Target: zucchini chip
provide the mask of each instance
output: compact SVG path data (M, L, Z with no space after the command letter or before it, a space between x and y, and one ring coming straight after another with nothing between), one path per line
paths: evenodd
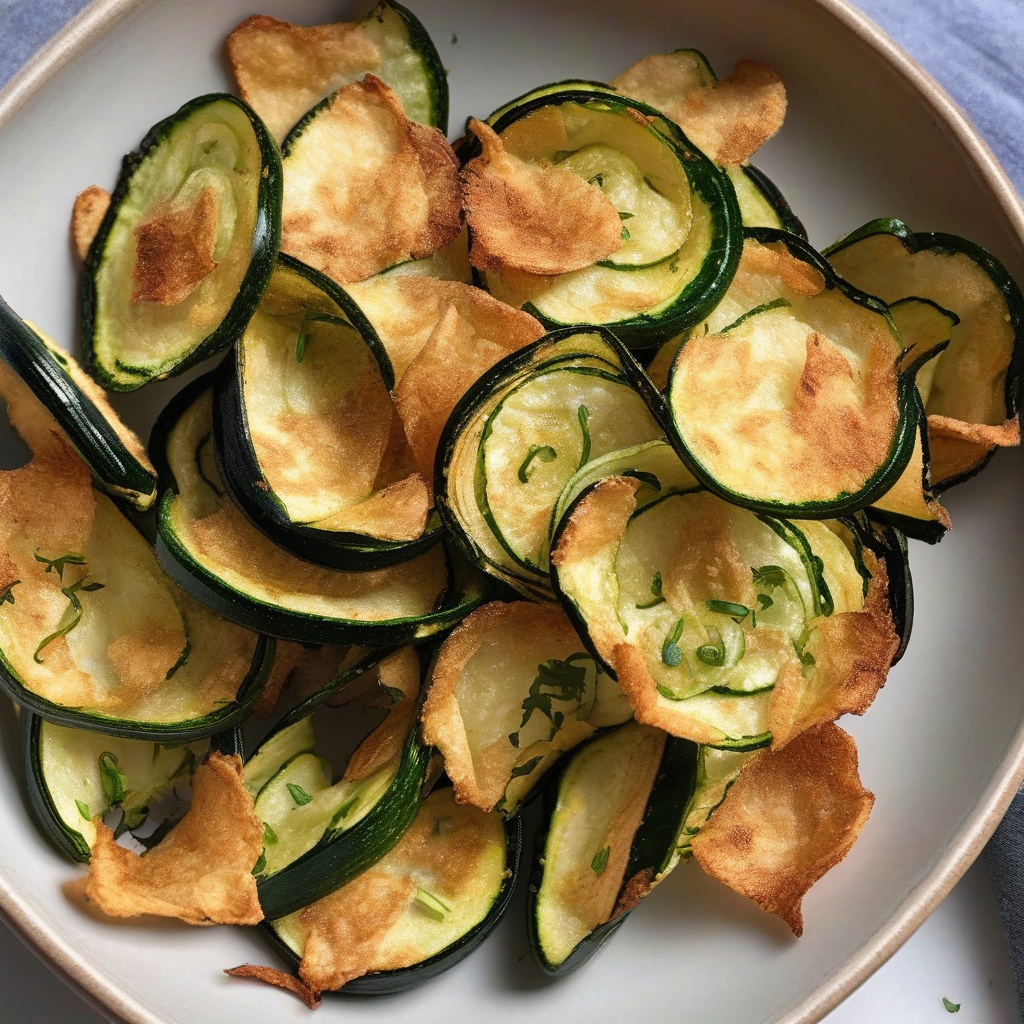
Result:
M643 725L630 722L583 745L569 760L548 803L546 835L539 838L528 914L531 943L537 962L545 973L564 977L585 963L624 921L625 917L677 863L677 842L695 791L698 746Z
M663 436L663 430L650 411L658 400L636 363L608 331L567 329L552 333L501 361L469 389L450 417L438 446L435 491L438 510L471 561L526 595L549 601L548 554L552 513L563 487L577 471L599 456Z
M398 93L407 116L419 123L447 131L448 103L447 78L434 44L418 19L406 8L389 0L382 0L361 22L302 26L262 15L249 16L228 35L226 46L228 59L243 99L253 107L279 142L310 108L345 85L371 72Z
M198 97L150 130L137 151L126 158L109 207L87 256L82 277L83 352L87 369L104 387L124 392L181 372L225 348L240 334L259 302L271 274L279 245L282 177L278 148L261 121L245 103L224 93Z
M867 224L836 242L824 252L839 274L859 288L890 303L910 297L928 300L956 316L948 347L918 381L927 414L932 479L937 489L942 490L967 479L983 468L997 447L1016 446L1020 441L1018 412L1021 366L1024 356L1024 295L999 261L984 249L958 236L940 233L914 233L900 220L882 219Z
M275 727L252 756L246 768L246 785L255 796L255 811L263 826L264 850L256 871L261 905L269 918L284 916L342 886L389 851L409 825L419 808L431 753L419 740L417 725L421 661L409 646L384 658L371 668L380 684L377 692L387 696L391 706L383 720L349 756L343 775L333 783L330 763L318 755L313 712L319 709L325 734L337 738L338 727L353 716L351 706L334 715L324 703L328 694L322 692L305 701ZM351 673L349 686L361 673Z
M226 621L185 595L161 572L149 543L106 497L92 489L87 468L70 447L52 419L19 379L0 363L0 393L7 399L9 420L34 454L28 466L0 473L3 567L0 571L0 688L19 704L52 721L111 734L167 742L187 742L211 735L242 719L260 693L273 653L273 642Z
M701 744L739 750L785 744L802 730L845 713L863 713L883 683L899 644L890 609L886 568L869 550L855 549L860 561L829 524L811 522L798 526L728 505L706 492L671 493L636 509L637 479L610 477L582 494L557 529L552 560L554 582L566 608L595 655L615 674L638 720Z
M758 511L798 518L826 518L847 514L878 500L897 480L911 458L918 425L914 395L914 368L900 369L901 342L885 306L843 283L820 256L798 237L766 228L748 233L739 269L725 297L704 323L683 340L671 368L666 396L671 416L671 436L685 462L706 487L727 500Z
M725 170L735 190L744 228L764 227L785 230L807 240L808 236L806 229L774 182L761 170L750 164L728 165Z
M261 831L252 808L252 799L242 783L242 758L214 752L196 769L192 782L192 804L180 823L157 845L141 856L117 844L110 829L97 819L96 835L84 891L89 903L110 917L136 917L144 914L176 918L192 925L225 924L253 925L263 920L252 870L260 851Z
M89 250L110 205L112 195L100 186L90 185L77 196L73 206L70 229L72 243L75 253L82 262L86 260Z
M275 542L316 564L348 569L378 568L411 558L439 540L439 531L426 529L430 500L424 479L416 470L391 398L392 370L375 332L348 296L327 278L286 255L281 257L261 304L216 378L213 433L222 477L238 506Z
M479 609L462 622L443 643L434 664L422 718L424 741L439 748L459 802L513 815L557 759L605 726L620 724L632 717L632 710L614 681L599 669L560 609L524 602L494 603Z
M346 85L313 108L292 130L282 146L284 185L281 249L343 284L360 281L406 260L429 256L459 236L462 220L456 157L441 132L406 118L399 97L377 77L368 74L362 81Z
M450 787L433 791L404 835L385 857L344 886L299 911L268 923L278 949L298 969L301 980L314 992L342 990L355 994L382 994L402 991L430 980L464 960L495 929L508 905L517 876L521 844L521 823L456 802Z
M501 138L487 125L471 117L467 127L479 142L483 151L462 170L464 204L472 241L470 260L476 268L520 270L531 274L553 276L583 269L612 255L623 246L622 220L616 207L597 184L558 164L532 164L506 151ZM682 242L683 230L675 241Z
M135 833L147 820L151 805L165 804L179 781L189 780L197 764L211 748L211 742L204 741L184 746L165 746L159 743L111 736L82 729L56 725L28 712L22 716L26 773L31 809L44 832L64 854L76 862L87 863L97 834L95 822L115 808L123 814L119 828ZM211 741L219 748L241 742L232 731ZM157 831L161 831L173 820L170 812Z
M147 511L156 501L157 481L155 471L138 437L120 419L103 392L72 358L44 334L21 319L0 296L0 356L28 386L58 424L105 491L140 512Z
M856 747L852 738L834 724L825 724L807 732L781 750L756 753L732 785L722 803L691 843L694 857L705 871L736 891L753 899L763 910L780 915L798 937L803 933L802 898L813 884L847 855L869 816L875 798L860 782Z
M785 88L777 73L768 65L752 60L742 60L726 79L718 80L705 56L697 50L684 49L668 54L650 56L642 59L612 81L612 85L623 94L660 110L679 126L699 149L720 165L740 166L782 127L787 105Z
M451 627L487 597L486 580L448 555L440 544L400 566L357 572L318 567L293 555L254 528L226 494L213 451L213 398L209 376L193 382L173 399L154 426L150 451L169 487L159 503L157 553L163 567L186 592L233 620L276 636L305 643L396 645Z
M609 326L629 347L650 347L701 319L727 288L739 256L741 220L733 188L728 179L655 109L608 91L607 87L562 83L573 87L539 89L495 113L487 121L501 141L501 164L507 171L485 188L486 178L468 189L470 229L481 226L485 287L499 298L530 313L550 327L588 324ZM564 181L565 170L593 187L588 191L572 190L583 205L593 209L583 229L602 238L595 252L608 250L603 231L607 207L595 194L601 192L620 218L618 245L604 257L569 273L529 272L527 260L511 255L509 238L517 238L516 248L531 249L522 232L539 218L547 219L534 242L563 238L560 190L545 197L530 181ZM495 270L492 249L502 237L503 263ZM524 190L530 197L527 221L519 224ZM519 168L514 189L507 168ZM495 145L483 159L495 158ZM474 160L467 169L473 181ZM482 252L474 237L474 253Z

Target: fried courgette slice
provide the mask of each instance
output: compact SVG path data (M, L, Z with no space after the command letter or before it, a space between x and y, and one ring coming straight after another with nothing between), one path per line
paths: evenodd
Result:
M402 644L450 627L487 598L487 580L438 545L400 566L356 572L314 566L275 544L248 521L226 493L214 453L212 382L208 376L190 384L172 400L156 422L151 439L151 455L167 487L159 505L157 550L161 563L183 589L227 617L276 636L301 642L385 646Z
M280 241L282 177L279 149L262 122L243 101L225 94L213 94L196 98L150 130L137 151L126 158L109 207L88 252L82 275L81 298L85 367L107 389L126 391L177 374L228 347L244 328L258 304L272 272Z
M929 300L956 316L949 345L920 383L928 419L931 477L938 491L968 479L982 469L997 448L1020 444L1018 411L1024 353L1024 295L1000 262L982 247L955 235L933 232L914 232L900 220L882 219L868 223L827 248L824 253L838 272L855 286L890 303L910 297Z

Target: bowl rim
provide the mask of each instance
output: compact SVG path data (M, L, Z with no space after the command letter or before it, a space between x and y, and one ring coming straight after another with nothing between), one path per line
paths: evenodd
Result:
M935 909L979 855L1024 781L1024 720L1018 726L973 812L941 851L935 865L872 937L828 975L813 992L786 1010L773 1024L816 1024L887 961ZM898 74L912 91L921 96L971 164L999 207L1020 249L1024 253L1024 203L990 147L946 90L872 20L846 0L806 0L833 18ZM0 872L0 917L57 975L97 1011L118 1024L175 1024L171 1020L153 1012L105 977L44 920ZM94 0L38 51L0 90L0 132L34 96L71 61L149 0Z

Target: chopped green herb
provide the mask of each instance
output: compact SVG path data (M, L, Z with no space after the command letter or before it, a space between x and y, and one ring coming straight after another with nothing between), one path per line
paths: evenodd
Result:
M653 595L653 599L643 604L637 603L636 608L642 610L651 608L665 602L662 587L663 586L661 574L657 571L652 578L651 587L651 591Z
M13 592L13 588L23 582L19 580L13 580L0 594L0 605L7 603L14 604L15 602L15 598Z
M528 483L535 468L531 464L536 460L543 463L551 463L558 457L554 448L548 445L532 445L518 470L518 477L521 483Z
M628 229L624 225L621 230L621 234L620 236L623 241L627 241L631 239L631 235Z
M959 1003L954 1003L945 997L942 997L942 1002L946 1010L950 1013L958 1013L962 1005Z
M415 900L428 915L438 921L444 921L446 914L451 913L451 908L436 896L423 888L417 888L415 896Z
M741 622L750 613L750 609L741 604L721 600L709 599L705 603L708 610L715 613L727 615L731 617L737 622Z
M604 183L603 175L599 173L587 180L589 184L597 185L597 187L602 188Z
M63 624L54 632L45 637L40 643L33 655L33 659L38 665L43 663L41 653L51 642L70 633L81 621L84 608L77 594L97 591L104 588L104 584L96 582L87 582L88 576L83 576L80 580L66 587L62 587L61 591L70 602L69 607L65 612L62 620ZM71 564L84 564L84 561ZM49 566L46 571L50 571Z
M212 701L211 703L215 705L224 705L232 703L233 698L219 698Z
M537 755L520 765L513 768L510 775L510 779L527 776L535 769L537 765L543 759L543 755Z
M719 631L715 630L713 631L718 634L718 641L701 645L696 650L696 657L703 663L712 667L720 667L724 665L726 660L726 651L724 642Z
M758 568L751 568L754 583L772 589L783 587L791 575L782 567L775 565L768 565Z
M772 598L766 594L758 594L757 596L761 611L764 611L771 607L774 603Z
M262 821L263 839L264 846L276 844L278 841L278 836L270 824Z
M110 806L113 807L118 805L126 798L127 790L125 777L118 767L118 758L112 752L104 752L99 755L98 761L103 788Z
M170 680L179 669L183 667L187 662L192 650L191 643L187 638L186 643L180 656L174 665L168 671L165 677L166 680Z
M678 693L661 684L657 684L657 690L660 695L668 699L677 701L684 698L680 697Z
M670 273L674 274L678 273L679 269L678 263L674 261L669 264L669 269Z
M667 636L662 648L662 662L671 667L676 667L683 661L682 651L677 644L683 632L685 619L681 617Z
M341 820L348 817L348 816L359 802L361 794L358 792L352 794L349 798L345 800L339 808L335 816L335 820Z
M261 853L256 863L252 869L251 873L253 876L257 876L265 870L267 861L266 858L265 850L261 850Z
M620 211L619 214L620 220L624 221L633 218L634 214L628 212L624 212Z
M591 862L591 869L598 875L602 874L606 867L610 852L610 846L606 846L596 853Z
M63 582L63 572L67 564L80 565L86 565L86 559L84 555L70 553L51 559L40 554L38 550L34 554L34 560L46 564L45 573L56 572Z
M577 705L582 703L586 690L587 665L575 665L578 660L593 661L588 654L581 652L570 655L566 660L552 659L538 665L538 673L531 685L529 693L522 703L523 714L519 729L508 737L513 747L519 748L519 733L536 711L548 718L552 724L549 739L553 738L564 720L564 712L553 710L552 701L573 702Z
M313 798L306 790L297 784L291 783L286 783L286 787L297 805L302 806L311 802Z
M76 799L75 802L77 808L82 818L87 821L91 821L91 815L88 806L81 801Z
M583 441L581 454L577 469L581 468L590 460L591 444L591 436L589 426L589 419L590 411L587 406L581 405L577 411L578 419L582 434Z

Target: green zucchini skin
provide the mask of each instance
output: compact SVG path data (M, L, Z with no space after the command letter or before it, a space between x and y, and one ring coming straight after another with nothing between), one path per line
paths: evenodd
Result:
M107 390L132 391L153 380L179 374L230 346L241 333L259 303L269 281L280 246L283 181L280 152L275 141L254 111L243 101L229 94L215 93L195 98L149 130L136 151L125 156L109 207L90 248L82 272L80 296L82 323L82 351L86 368ZM221 102L231 103L241 109L249 119L260 151L262 164L257 196L257 216L251 244L249 265L236 295L220 323L210 334L170 368L153 375L127 377L118 374L116 366L107 366L100 362L94 348L98 314L97 275L104 260L105 248L119 210L128 195L135 172L168 136L176 124L208 105Z
M827 258L847 247L872 235L888 234L897 238L911 255L924 250L964 254L980 266L989 277L1006 302L1016 329L1016 337L1010 363L1007 369L1004 391L1006 415L1008 419L1019 414L1024 386L1024 294L999 260L984 248L960 236L941 232L914 232L903 221L896 218L878 218L843 236L823 251L823 256ZM994 448L980 463L965 473L933 484L935 493L940 494L974 477L988 465L995 453Z
M233 348L221 363L214 377L214 437L219 469L231 497L251 522L273 541L300 557L317 564L345 570L372 570L398 564L421 554L440 541L442 531L435 525L414 541L396 542L380 540L364 535L319 529L292 521L271 489L261 468L252 442L244 396L242 366ZM329 297L341 310L366 343L377 362L388 390L394 387L394 373L386 352L371 324L349 295L323 274L284 253L278 257L278 266L304 278Z
M458 940L439 953L415 965L391 971L375 972L353 980L336 992L340 995L386 995L406 991L431 981L457 965L477 949L499 924L509 906L519 876L523 839L522 817L518 815L505 821L507 875L487 916ZM293 967L297 967L301 959L278 936L268 920L261 925L261 930L275 950Z
M100 483L116 500L128 497L135 511L147 511L156 501L156 476L130 453L105 416L86 393L79 387L31 327L22 320L0 295L0 355L41 401L60 426Z
M24 686L0 653L0 690L26 711L59 725L89 730L113 736L171 744L188 743L203 739L230 728L246 719L263 689L274 658L276 643L271 637L260 635L257 639L249 668L232 701L213 713L194 719L168 723L136 721L59 705L36 695Z
M596 103L654 119L655 128L683 165L692 189L708 205L712 219L712 241L700 272L664 309L655 313L646 313L602 325L613 330L620 341L630 349L649 349L699 322L716 304L729 285L738 265L742 247L742 219L733 187L727 176L690 141L679 128L652 107L612 91L607 85L589 86L579 82L568 82L565 90L553 91L553 86L541 87L506 105L487 120L497 134L524 117L543 107L567 103L581 104ZM530 302L522 308L552 330L570 325L548 318ZM481 151L479 141L466 146L465 159L471 159Z
M761 194L777 215L785 230L806 240L809 238L806 228L774 181L759 168L751 164L741 165L739 169Z
M389 852L412 823L422 802L422 790L433 751L420 741L415 728L405 746L397 776L382 798L367 815L350 829L333 837L327 836L301 857L277 873L257 883L258 898L267 920L283 917L321 898L350 881Z
M886 460L860 490L852 494L844 493L827 500L818 500L796 503L758 499L731 491L703 468L689 451L665 400L668 437L680 458L702 485L722 499L755 512L788 519L815 519L840 518L854 513L878 500L899 478L912 457L919 426L918 406L916 402L916 366L901 371L897 379L898 423ZM797 257L810 264L823 275L827 289L837 289L849 299L890 319L886 304L850 285L839 277L824 257L797 235L773 228L753 228L744 230L744 236L763 244L782 243Z
M448 550L449 584L439 601L438 609L424 616L374 622L336 619L332 620L258 601L235 590L201 564L181 542L169 525L170 509L179 490L166 456L167 441L176 423L194 402L213 385L215 371L191 382L173 397L158 418L151 433L150 454L161 481L163 491L158 507L158 532L155 545L158 560L167 575L191 596L224 617L261 633L311 644L349 644L362 646L393 647L419 640L453 626L473 609L487 600L491 586L487 577L481 577L455 552Z
M58 851L76 863L89 863L91 852L78 833L72 832L63 825L51 795L40 750L40 736L44 720L35 714L25 713L21 718L22 752L30 810L44 835ZM241 754L244 747L240 724L210 737L210 747L228 755Z
M876 521L872 516L856 516L845 521L853 531L857 539L884 563L887 575L889 604L899 642L892 664L898 663L905 654L909 642L914 620L914 593L909 561L907 535L896 526L889 522Z
M655 782L648 799L641 824L633 839L625 877L627 882L639 874L645 876L650 887L671 867L681 829L691 801L696 790L700 747L691 741L668 736ZM566 758L556 776L544 788L544 825L536 836L529 890L527 919L530 944L537 964L544 973L553 978L563 978L576 971L592 958L620 927L636 904L597 928L581 941L560 965L551 964L545 956L540 942L536 915L537 900L544 874L544 855L548 832L562 782L572 756Z
M453 409L439 439L434 467L434 490L436 507L452 545L465 560L474 565L485 565L491 562L461 526L448 498L448 475L456 442L482 404L486 402L491 394L529 365L537 351L579 334L596 334L612 348L622 367L622 375L639 393L654 419L663 430L667 430L667 410L659 394L634 356L614 332L603 326L561 327L551 331L535 342L505 357L479 378L467 391ZM539 575L537 581L539 588L531 595L539 601L551 601L551 596L543 590L545 580Z

